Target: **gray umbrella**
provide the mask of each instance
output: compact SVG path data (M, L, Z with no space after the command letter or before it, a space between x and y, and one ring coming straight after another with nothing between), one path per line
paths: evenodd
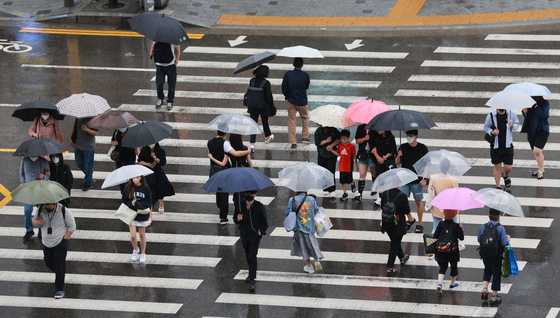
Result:
M130 148L142 147L150 144L154 144L160 141L165 138L169 137L172 133L172 127L169 125L161 122L155 121L147 121L138 124L130 128L125 135L122 140L122 146Z
M184 28L180 22L170 17L160 13L152 12L147 12L134 17L128 20L132 30L145 36L153 41L167 43L178 45L183 42L190 41Z
M67 150L63 144L54 139L46 138L35 138L28 140L24 141L16 150L13 154L13 156L31 157L32 156L42 156L54 154L58 154L66 152Z
M276 55L271 52L267 51L262 53L261 53L251 56L248 58L240 62L237 66L234 72L234 75L244 71L252 69L258 66L271 60L275 59Z

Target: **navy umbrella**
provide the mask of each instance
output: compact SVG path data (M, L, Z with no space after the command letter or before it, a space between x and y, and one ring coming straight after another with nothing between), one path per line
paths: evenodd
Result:
M251 56L248 58L240 62L237 66L234 72L234 75L244 71L249 70L255 68L260 65L271 60L275 59L276 55L271 52L268 51L261 53Z
M365 129L368 129L378 131L404 131L422 129L429 129L437 125L426 115L417 111L399 109L399 110L386 111L377 115L366 125Z
M171 136L172 132L172 127L169 125L161 122L155 121L147 121L138 124L130 128L125 135L122 140L122 147L135 148L157 143L163 139Z
M66 147L61 143L54 139L46 138L36 138L24 141L16 150L13 154L13 156L29 157L34 156L42 156L54 154L58 154L63 153L67 151Z
M216 173L203 185L202 189L208 192L235 193L249 191L254 191L263 189L275 185L267 176L258 170L252 168L242 167L230 168Z
M20 119L24 121L33 121L37 117L41 115L41 110L49 110L54 119L63 120L65 116L59 114L58 108L53 103L46 101L40 100L22 103L13 113L12 116Z
M127 19L133 31L141 34L154 41L178 45L183 42L190 41L182 24L178 21L161 13L151 12L147 12L129 19Z

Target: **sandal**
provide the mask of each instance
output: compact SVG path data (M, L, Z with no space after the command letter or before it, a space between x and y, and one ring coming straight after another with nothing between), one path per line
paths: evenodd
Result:
M489 293L487 289L483 289L481 297L482 300L488 300L488 295Z
M416 221L414 218L412 221L406 221L406 230L408 231L411 227Z
M395 276L397 273L398 272L397 269L391 268L393 269L389 269L388 267L387 272L387 276Z
M504 176L506 175L502 174L503 179L506 187L509 188L511 185L511 178L508 176Z
M537 179L539 179L539 180L544 178L544 172L542 173L538 172L537 175Z
M165 207L161 206L159 208L159 214L163 214L164 212L164 208Z
M423 225L418 225L420 224L416 225L415 233L423 233Z
M409 259L411 257L407 254L404 255L406 256L402 257L404 258L400 260L401 265L405 265Z

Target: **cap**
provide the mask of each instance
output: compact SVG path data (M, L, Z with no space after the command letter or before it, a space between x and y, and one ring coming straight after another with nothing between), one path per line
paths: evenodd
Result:
M501 213L502 212L498 210L493 208L490 208L489 213L489 215L500 215Z
M406 135L413 135L418 136L418 130L408 130L407 132L406 130Z

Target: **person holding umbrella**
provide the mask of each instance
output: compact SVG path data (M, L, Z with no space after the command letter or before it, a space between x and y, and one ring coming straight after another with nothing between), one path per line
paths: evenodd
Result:
M93 174L94 162L95 138L99 133L98 129L88 128L87 123L91 120L91 116L87 118L76 118L72 132L72 137L70 141L70 146L76 150L74 151L75 157L75 164L84 174L84 182L82 191L87 191L93 188Z
M455 282L458 275L457 263L459 262L460 255L459 250L457 247L457 240L464 240L464 235L461 223L457 223L453 220L459 211L458 210L444 209L443 212L445 220L439 223L433 237L438 239L436 253L436 259L439 266L438 283L436 288L437 294L442 295L442 283L449 264L451 268L450 274L451 276L451 283L449 287L451 290L459 286L459 284Z
M29 136L35 138L47 138L54 139L62 143L64 142L64 137L60 127L59 121L51 115L52 110L42 109L40 112L40 116L37 116L33 121L28 131ZM44 156L45 159L50 160L49 156Z
M164 197L176 195L172 185L169 181L162 167L166 164L166 154L164 149L160 147L159 143L155 143L146 146L142 148L138 157L138 163L149 168L154 171L154 175L148 175L147 182L151 191L152 208L158 200L159 202L159 213L164 214Z
M49 180L51 175L49 163L46 159L38 156L30 156L21 158L20 171L20 180L21 184L24 184L34 180ZM33 230L33 205L24 203L24 209L26 233L23 237L24 241L29 239L35 234ZM39 232L38 236L42 237L41 228L39 227ZM38 209L41 206L37 205Z
M268 66L260 65L253 72L254 78L250 80L250 86L255 87L262 87L264 98L264 106L262 110L248 109L251 118L257 123L260 115L263 127L265 135L265 143L271 142L275 136L271 133L267 118L273 116L274 102L270 82L266 79L269 74L269 70ZM251 150L255 149L256 134L250 136Z
M354 197L355 200L360 201L362 200L362 196L365 185L365 181L367 174L367 170L369 166L370 172L372 177L372 181L374 181L376 176L375 165L371 151L375 147L373 143L374 137L377 132L373 130L366 130L365 128L366 124L362 124L357 127L355 139L358 145L358 149L357 154L359 175L358 186L358 192L359 194ZM376 193L372 192L372 196Z
M289 141L292 149L297 148L296 127L296 113L299 113L302 120L302 143L310 143L309 138L309 126L308 103L306 90L309 88L310 80L308 73L302 71L303 63L303 59L299 57L296 57L293 62L294 70L286 72L283 77L282 86L282 92L285 97L288 113L288 127Z
M538 179L544 179L544 159L543 150L549 135L549 125L548 121L550 106L549 102L541 96L531 96L535 100L535 104L530 108L524 108L523 111L524 120L521 131L523 133L527 133L527 139L536 159L538 166L538 171L535 171L531 174Z
M500 189L500 178L503 177L505 185L508 189L511 185L511 179L509 175L512 169L514 151L512 141L512 132L518 128L519 122L516 114L512 110L496 109L487 115L484 126L484 129L489 135L494 136L494 140L490 147L491 162L494 164L494 178L496 183L496 187ZM502 162L505 170L502 173Z
M142 176L136 176L129 180L125 187L125 192L122 197L122 203L126 205L131 209L135 211L150 209L148 214L138 214L129 226L129 228L133 250L132 257L132 261L139 261L141 263L146 263L146 245L147 243L145 233L146 227L149 226L152 220L152 192L146 182L146 179ZM140 250L137 245L136 228L138 227L140 239Z
M177 76L177 65L180 55L180 45L161 42L154 42L151 47L150 53L150 57L153 57L156 65L156 82L158 99L155 106L156 109L161 108L165 98L163 87L165 83L165 77L167 76L168 87L167 106L168 111L172 110L174 99Z
M50 179L51 181L55 181L59 183L66 188L70 195L73 183L73 175L69 165L64 162L63 154L54 154L50 155L50 162L49 166L51 174ZM71 200L68 198L58 202L68 208Z
M317 147L318 157L318 164L328 170L334 174L336 169L337 155L331 151L340 143L340 132L336 128L332 127L323 127L320 123L314 134L314 142ZM334 185L323 189L332 198L334 198L336 194L335 195L336 186Z
M137 159L136 157L139 152L139 148L131 148L122 146L122 140L129 128L123 127L125 128L119 128L114 130L111 140L111 145L116 147L113 151L117 151L119 155L115 163L117 169L123 166L135 164ZM125 184L120 184L121 193L125 194L124 193Z
M396 143L394 135L389 131L378 131L374 138L374 148L370 151L375 158L375 165L376 177L383 173L391 168L396 167L395 162L395 157L397 153ZM374 203L381 206L382 201L380 195Z

